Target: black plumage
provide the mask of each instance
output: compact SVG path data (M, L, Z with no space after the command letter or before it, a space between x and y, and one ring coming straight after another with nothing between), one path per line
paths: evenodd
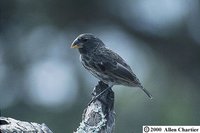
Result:
M87 33L86 34L82 34L77 37L74 41L71 46L73 48L78 48L78 49L80 53L80 60L83 66L93 75L100 80L107 84L111 87L114 85L120 85L138 87L142 89L148 96L148 97L152 98L151 94L142 86L139 80L133 72L129 65L116 53L109 49L105 47L105 44L98 38L91 34Z

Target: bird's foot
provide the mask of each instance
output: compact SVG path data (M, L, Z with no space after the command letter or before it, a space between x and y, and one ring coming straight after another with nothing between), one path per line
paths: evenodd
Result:
M101 94L103 94L112 87L108 87L105 89L97 95L92 98L92 100L87 104L89 105L96 100L101 96L103 95Z

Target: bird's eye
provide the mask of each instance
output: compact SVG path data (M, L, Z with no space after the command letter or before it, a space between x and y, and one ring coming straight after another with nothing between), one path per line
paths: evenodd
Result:
M81 38L82 42L87 42L88 40L88 38L82 38L82 40Z

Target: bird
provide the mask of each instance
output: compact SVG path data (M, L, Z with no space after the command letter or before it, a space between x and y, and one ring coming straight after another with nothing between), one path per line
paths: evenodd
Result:
M151 99L153 98L151 94L143 87L141 83L137 77L133 72L131 68L122 57L115 52L105 46L104 42L94 35L90 33L82 33L84 34L80 34L73 42L72 41L71 48L79 49L78 50L80 54L80 61L84 67L86 69L95 77L101 81L108 85L108 88L102 91L96 98L97 98L107 90L115 85L120 85L132 87L138 87L142 89L147 96Z

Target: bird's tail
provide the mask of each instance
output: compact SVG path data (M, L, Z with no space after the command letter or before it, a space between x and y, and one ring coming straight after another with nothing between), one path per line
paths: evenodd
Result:
M144 92L150 99L153 99L153 97L150 93L150 92L146 90L143 86L140 86L140 87Z

